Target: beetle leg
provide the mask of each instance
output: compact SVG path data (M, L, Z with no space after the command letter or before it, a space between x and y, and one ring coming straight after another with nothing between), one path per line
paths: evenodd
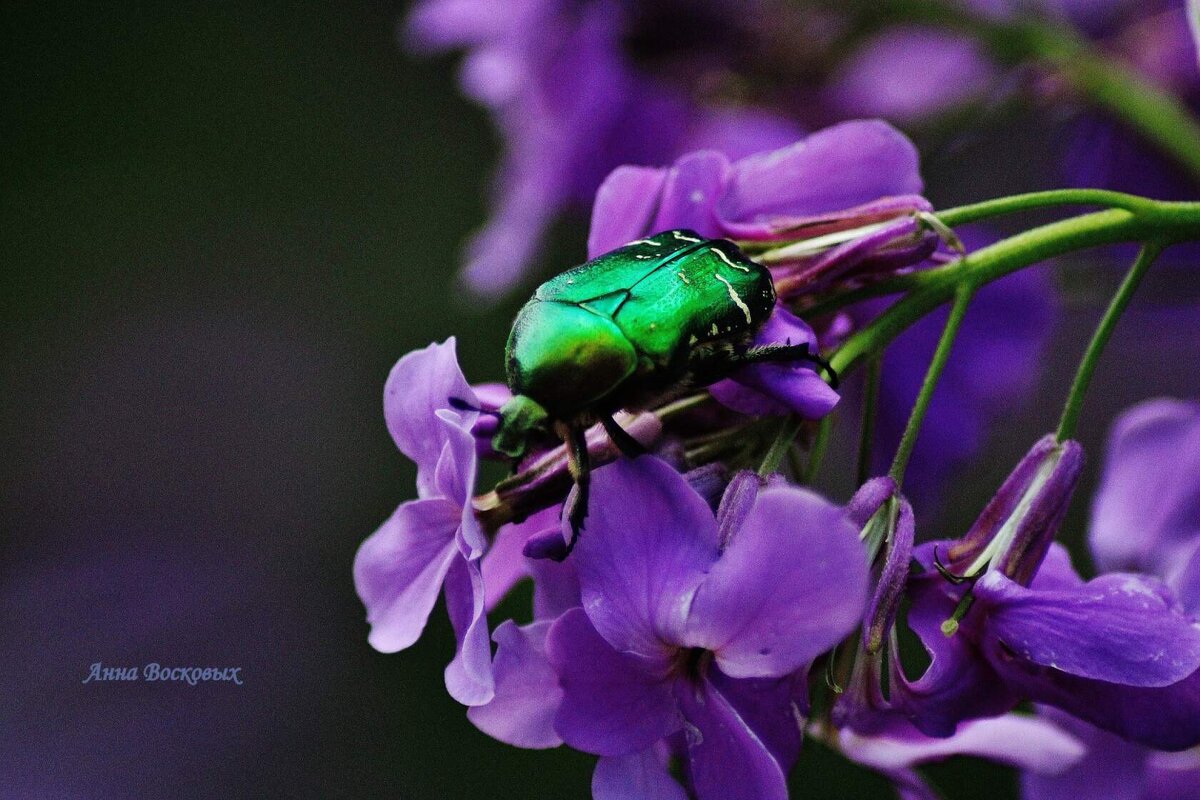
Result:
M600 422L609 437L621 453L628 458L635 458L646 453L646 448L616 422L610 414L600 415Z
M560 558L554 559L561 561L570 554L579 538L581 529L588 512L588 507L590 480L590 462L584 428L577 426L563 426L560 430L566 445L569 471L574 481L577 491L571 495L563 509L571 528L571 538Z
M810 361L824 371L829 376L831 388L837 389L839 384L839 377L828 361L815 352L810 352L810 346L806 343L799 345L772 345L750 349L744 353L734 357L733 362L738 365L746 365L758 363L781 362L800 360Z

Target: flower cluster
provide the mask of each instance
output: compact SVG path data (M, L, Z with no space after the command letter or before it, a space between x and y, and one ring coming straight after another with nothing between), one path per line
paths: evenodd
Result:
M620 165L597 184L585 265L543 286L528 305L557 302L560 326L539 329L538 356L553 356L553 393L527 397L516 337L532 335L518 316L508 354L508 385L470 385L458 365L454 339L404 356L385 387L385 416L398 448L417 464L417 493L362 545L353 569L376 648L390 653L413 645L443 591L458 647L445 672L446 687L480 731L519 748L569 747L598 756L591 789L597 798L787 799L787 777L807 736L890 778L903 798L935 798L917 767L959 753L1020 767L1029 799L1088 795L1098 761L1120 762L1127 797L1166 798L1200 776L1200 509L1200 406L1160 400L1127 412L1113 434L1088 534L1099 573L1085 581L1057 540L1085 463L1072 429L1095 361L1117 316L1105 317L1082 365L1058 430L1034 443L966 530L924 535L949 473L983 443L989 421L1028 393L1053 314L1053 296L1042 278L1018 268L1079 246L1139 240L1147 247L1120 291L1129 292L1163 246L1190 238L1200 207L1144 215L1148 233L1130 230L1142 199L1085 220L1118 228L1108 239L1062 224L999 243L984 229L952 230L925 197L915 146L892 126L878 120L843 122L786 144L743 134L747 149L694 149L662 167ZM551 124L565 102L578 126L598 124L587 114L619 114L603 87L626 103L637 72L611 57L612 18L643 21L630 4L522 2L519 26L501 11L488 18L468 3L423 3L413 24L438 45L463 43L457 12L475 21L467 84L522 126L541 119L554 175L531 179L528 164L511 169L543 194L511 196L524 225L505 230L529 245L553 205L571 192L584 128ZM863 397L857 492L841 503L811 488L834 413L845 414L837 371L871 360L874 377L848 390ZM594 92L528 82L528 70L559 69L566 58L608 69L568 73L603 85ZM489 619L513 586L533 581L533 607L518 619ZM513 473L490 488L476 485L480 459L508 460ZM540 25L556 25L563 48L546 54L525 38ZM725 277L761 276L760 314ZM506 286L512 270L496 265L480 272ZM640 294L651 277L668 287L649 300ZM648 346L672 335L679 343L664 356ZM579 319L599 325L594 342L580 334ZM652 59L657 79L672 71L671 59ZM688 258L709 258L703 273L689 272ZM1119 293L1108 313L1118 316L1129 296ZM648 98L626 121L657 108ZM718 290L700 302L702 278Z
M776 475L764 478L744 469L746 453L763 451L776 414L816 420L831 412L839 397L808 364L748 364L693 397L621 417L621 423L648 454L627 458L598 425L585 439L595 473L577 549L562 564L543 559L573 535L559 515L574 473L564 447L535 449L494 490L476 495L477 460L497 456L489 444L509 392L495 385L472 388L458 368L453 340L403 357L385 388L385 415L397 446L418 464L417 499L404 503L359 551L354 573L378 650L395 651L414 644L442 590L459 646L446 671L446 687L482 731L516 746L542 748L564 744L600 756L593 783L596 798L685 796L679 782L699 798L787 798L786 777L807 732L887 775L912 796L925 796L915 764L957 753L984 755L1029 769L1029 785L1050 793L1084 757L1092 726L1120 737L1149 766L1149 752L1187 749L1200 741L1200 524L1194 518L1200 471L1174 468L1163 452L1196 453L1200 416L1191 404L1158 404L1132 413L1118 429L1093 521L1093 542L1104 573L1085 583L1054 540L1081 472L1080 445L1050 436L1036 443L961 538L916 544L915 513L894 479L873 478L843 507ZM912 147L886 125L842 125L779 151L731 162L716 152L696 152L667 169L621 168L606 181L597 200L591 240L593 256L663 228L687 227L706 237L735 237L770 267L782 302L758 333L755 347L845 338L855 319L821 318L815 331L787 310L787 305L918 270L941 251L936 236L924 225ZM534 579L532 618L496 625L489 644L487 614L517 581ZM919 637L930 662L914 676L897 643L902 626ZM1053 709L1043 717L1013 716L1008 712L1025 700ZM826 679L839 688L834 696L809 697ZM839 183L823 182L820 165L836 167ZM1157 504L1149 526L1143 509L1148 496Z

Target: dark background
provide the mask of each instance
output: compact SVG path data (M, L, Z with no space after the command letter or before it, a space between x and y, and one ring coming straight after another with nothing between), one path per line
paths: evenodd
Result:
M498 149L486 115L457 94L453 59L418 61L404 55L395 34L403 3L282 4L6 4L2 13L2 339L0 614L0 796L17 798L242 797L556 798L588 796L592 759L576 753L520 751L477 733L443 689L441 672L454 644L441 610L413 650L390 656L371 651L350 571L355 548L412 490L413 471L383 428L380 392L389 367L406 351L458 332L460 359L472 380L496 379L514 299L496 310L474 308L452 288L459 243L485 215L486 181ZM1100 372L1081 434L1091 451L1090 488L1108 415L1142 396L1195 391L1195 377L1178 365L1196 362L1187 316L1138 303ZM1068 302L1046 378L1032 408L1013 412L986 464L969 471L938 536L969 519L1018 455L1053 423L1075 359L1117 273L1084 290L1078 275L1096 265L1083 261L1064 271ZM1040 171L1054 160L1053 127L1009 120L983 139L936 154L928 164L932 197L942 205L1041 185ZM797 798L888 797L884 782L809 745L792 780ZM239 666L246 684L80 683L97 660L108 666ZM1015 781L1001 768L966 762L931 771L950 798L1014 797ZM578 221L560 226L546 254L547 269L581 260L584 227ZM1086 500L1079 500L1067 529L1077 539L1086 523ZM831 489L846 491L846 459L833 458Z

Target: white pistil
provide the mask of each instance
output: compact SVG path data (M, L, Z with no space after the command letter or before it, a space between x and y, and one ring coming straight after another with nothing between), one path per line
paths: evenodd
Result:
M896 220L889 220L843 231L839 231L799 241L777 248L765 251L753 259L765 265L785 263L818 253L840 244L873 234L893 224Z
M1011 545L1021 522L1027 514L1031 506L1054 471L1061 457L1062 450L1058 449L1049 454L1040 466L1032 481L1015 508L987 546L966 570L964 576L971 577L978 575L986 568L995 564Z

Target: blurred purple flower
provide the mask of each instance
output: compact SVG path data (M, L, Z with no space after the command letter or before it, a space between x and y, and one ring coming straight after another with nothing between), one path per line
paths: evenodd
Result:
M382 652L395 652L411 646L422 633L438 594L444 588L447 607L457 638L458 649L445 674L447 689L455 699L469 706L489 702L494 691L480 558L488 545L471 506L476 466L476 442L471 432L479 415L476 411L451 408L452 397L475 407L479 402L457 364L454 338L408 354L396 363L384 388L385 419L399 450L416 462L418 499L402 503L393 516L361 545L354 562L355 585L371 623L370 644Z
M1023 769L1028 776L1058 776L1079 762L1085 756L1086 748L1076 736L1047 720L1015 713L990 719L974 720L963 723L953 735L942 738L928 737L908 724L895 720L887 730L864 736L845 728L835 734L838 750L852 760L877 771L892 781L901 800L937 800L941 796L929 787L916 770L917 766L959 755L980 757Z
M1109 442L1103 477L1093 503L1089 542L1098 568L1104 571L1121 570L1144 572L1162 577L1191 615L1200 617L1200 403L1158 398L1138 405L1125 412L1115 424Z
M472 710L472 720L497 738L527 746L553 746L559 739L576 748L601 755L592 787L596 798L684 796L665 770L667 748L684 758L686 779L700 798L786 798L785 774L800 748L805 666L852 629L863 607L866 577L865 555L841 510L805 490L777 486L741 493L722 506L720 520L677 472L651 456L606 465L594 475L591 511L572 560L578 571L582 605L563 612L543 635L542 623L497 630L497 707ZM558 684L538 659L542 646Z
M524 276L550 223L566 205L588 202L605 174L622 163L656 163L696 147L715 147L735 157L780 146L796 138L801 130L784 115L767 109L702 100L704 75L710 82L749 39L770 35L774 19L765 0L736 5L715 0L684 6L599 0L577 3L558 0L528 0L499 4L476 0L428 0L416 6L408 21L408 37L415 47L436 50L464 48L469 52L462 70L463 91L492 110L505 142L491 219L470 244L463 280L479 295L494 296L512 289ZM705 36L678 35L699 28Z

